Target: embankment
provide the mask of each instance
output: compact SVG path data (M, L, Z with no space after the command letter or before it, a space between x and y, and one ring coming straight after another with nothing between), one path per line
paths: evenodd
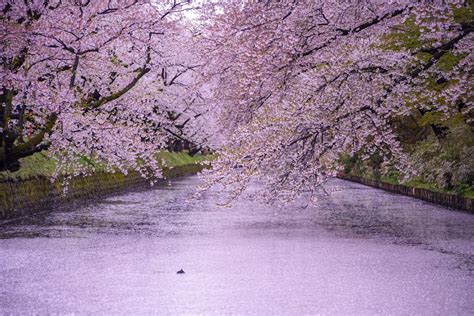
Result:
M13 179L3 180L0 184L0 220L5 220L17 218L27 215L56 209L66 207L75 207L79 205L89 203L93 201L110 195L129 191L145 189L150 187L150 182L136 173L131 173L126 175L119 173L111 173L99 172L89 176L77 177L70 180L67 194L65 194L60 180L52 183L48 177L39 177L17 180ZM178 166L163 171L167 178L174 178L199 172L204 167L198 163Z
M399 194L400 194L416 198L432 203L474 214L474 200L469 198L451 194L439 192L436 192L421 188L415 188L398 184L393 184L376 180L364 178L358 176L342 174L338 174L338 179L339 178L359 183L376 188Z

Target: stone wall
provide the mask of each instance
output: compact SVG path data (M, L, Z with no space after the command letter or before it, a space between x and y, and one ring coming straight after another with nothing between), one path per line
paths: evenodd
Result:
M363 178L361 177L351 175L339 174L338 178L360 183L365 185L408 196L420 199L425 201L470 213L474 213L474 200L457 195L431 191L426 189L410 187L403 185L392 184L376 180Z
M109 173L99 172L89 176L71 178L66 195L60 181L52 183L48 178L36 178L18 181L12 180L0 182L0 220L6 220L16 218L35 213L52 210L62 207L69 207L81 204L88 203L103 197L128 191L146 189L150 187L150 182L136 173L131 173L126 176L120 173ZM164 170L164 173L167 178L174 178L199 172L204 166L197 164L191 164Z

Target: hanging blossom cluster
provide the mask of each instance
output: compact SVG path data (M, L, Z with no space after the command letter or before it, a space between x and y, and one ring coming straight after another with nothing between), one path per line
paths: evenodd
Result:
M264 183L264 191L257 193L266 201L289 200L306 191L314 192L329 178L341 171L341 157L357 154L363 158L377 153L383 157L385 166L397 168L405 175L414 171L395 133L394 120L417 112L422 114L430 111L461 112L467 122L472 114L472 47L473 35L472 6L462 1L436 3L404 1L368 1L358 2L329 0L325 1L288 1L252 3L240 3L226 2L205 6L201 49L206 56L210 56L205 74L215 85L213 100L219 110L219 118L224 138L219 156L208 173L206 187L220 183L231 190L230 199L237 198L254 178ZM433 81L447 84L434 90L425 88ZM450 67L445 67L444 60L453 55L457 61ZM459 11L470 17L459 20Z
M47 148L49 153L58 160L58 174L84 172L88 167L84 159L106 164L110 169L125 172L132 168L149 177L162 175L154 155L158 149L163 148L169 138L183 135L185 123L199 116L199 93L192 85L193 72L197 66L193 58L192 34L187 34L185 21L181 14L184 2L158 2L146 0L108 1L71 0L65 1L39 1L8 0L0 4L2 36L1 56L2 60L1 74L2 80L1 112L3 124L0 131L3 140L0 155L1 170L15 170L18 166L18 159ZM196 105L191 111L190 104Z

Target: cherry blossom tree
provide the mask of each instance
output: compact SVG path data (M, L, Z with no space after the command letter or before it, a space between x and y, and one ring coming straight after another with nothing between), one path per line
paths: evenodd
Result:
M288 200L305 191L315 192L328 178L333 177L342 169L342 157L355 156L365 158L377 155L383 159L383 168L396 168L406 176L417 170L416 162L400 140L401 121L409 117L423 120L437 138L442 138L446 131L430 118L435 117L439 121L455 118L473 131L472 61L473 8L471 1L381 1L369 0L349 1L335 0L313 1L217 1L199 3L199 11L190 19L181 14L190 7L179 1L126 0L91 1L85 0L16 1L2 3L2 71L0 169L18 169L18 159L45 148L58 159L59 170L77 170L78 161L93 159L125 172L131 167L147 176L160 174L154 155L157 149L165 147L170 138L194 141L199 144L213 144L219 155L207 177L207 186L219 183L232 188L231 199L237 197L254 178L264 183L260 196L268 201Z
M191 105L199 103L199 91L190 85L196 63L192 58L192 37L186 35L186 24L182 17L185 1L156 2L147 0L107 1L74 0L28 1L12 0L2 3L2 89L0 115L2 119L1 127L0 170L15 170L19 167L18 159L47 148L49 153L58 160L58 171L85 171L78 167L78 161L92 159L125 172L131 167L139 171L145 176L161 175L154 156L157 150L165 146L170 137L186 137L184 127L198 117L197 107L190 109Z
M254 178L264 183L264 190L258 194L268 201L292 199L303 191L315 192L328 178L333 177L342 169L341 157L356 155L363 158L377 153L383 158L385 167L397 168L405 175L417 170L399 142L396 120L409 116L419 116L428 113L441 113L446 117L458 116L473 129L472 67L473 61L473 7L470 1L417 2L409 1L329 1L302 1L224 2L207 6L203 15L203 49L206 56L211 56L206 72L209 79L215 81L214 102L217 106L224 139L219 155L207 177L207 186L219 183L232 189L231 199L237 197ZM440 137L440 131L433 125L434 132Z

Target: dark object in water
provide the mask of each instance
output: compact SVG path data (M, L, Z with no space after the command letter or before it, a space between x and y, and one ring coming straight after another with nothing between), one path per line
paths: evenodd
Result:
M183 269L179 269L181 270L177 271L177 274L185 274L185 273Z

